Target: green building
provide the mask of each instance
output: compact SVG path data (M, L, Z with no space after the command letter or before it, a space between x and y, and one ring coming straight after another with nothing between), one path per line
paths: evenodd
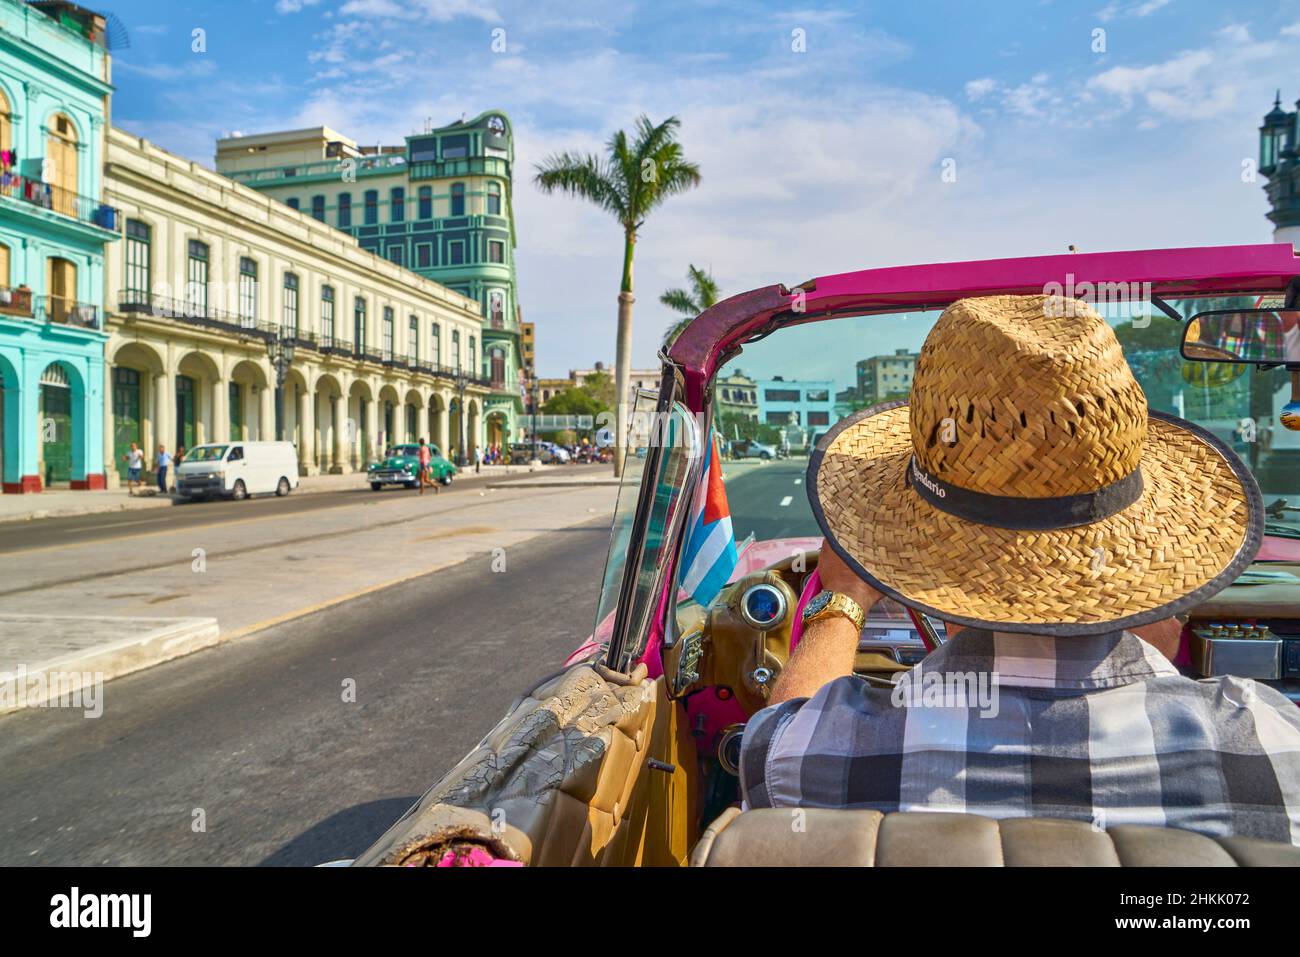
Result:
M217 142L217 171L354 236L362 247L479 302L483 317L481 334L451 355L431 357L436 364L464 366L491 381L492 393L485 403L486 440L489 445L506 443L520 436L526 389L521 343L522 326L515 262L516 239L512 203L513 134L506 114L491 110L477 117L406 137L402 146L364 146L327 127L223 138Z
M46 488L100 489L105 487L105 398L110 388L105 378L103 300L105 247L119 238L118 211L102 202L104 131L112 87L104 17L64 1L29 4L0 0L0 488L6 493L38 492Z

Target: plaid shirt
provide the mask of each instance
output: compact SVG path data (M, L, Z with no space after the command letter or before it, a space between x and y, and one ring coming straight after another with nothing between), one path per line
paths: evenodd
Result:
M1120 824L1174 826L1213 836L1242 835L1300 844L1300 710L1278 691L1251 680L1227 677L1197 681L1182 676L1159 652L1129 632L1062 639L967 629L913 668L909 685L892 691L848 675L828 683L810 699L795 699L759 711L744 729L740 781L746 807L795 806L967 812L995 818L1034 816L1081 819L1103 828Z
M1285 354L1285 332L1281 317L1274 316L1262 317L1260 325L1256 326L1243 319L1233 318L1230 324L1225 322L1221 332L1219 346L1241 359L1264 361L1279 361Z

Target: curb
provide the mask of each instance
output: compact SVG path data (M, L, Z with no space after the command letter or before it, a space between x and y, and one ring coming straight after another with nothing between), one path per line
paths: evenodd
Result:
M74 681L59 683L57 692L72 695L81 690L81 673L98 674L105 682L218 644L221 639L216 618L111 618L91 616L15 615L10 619L57 622L112 621L120 623L154 623L159 626L144 635L90 648L25 667L26 678L41 676L40 692L28 697L25 687L22 704L11 701L0 703L0 715L41 706L50 698L50 687L44 676L54 671L76 676ZM0 675L13 674L0 669Z
M623 483L618 479L603 479L594 481L571 480L545 481L520 480L509 482L488 483L487 488L492 489L517 488L539 488L543 489L558 488L584 488L617 487Z

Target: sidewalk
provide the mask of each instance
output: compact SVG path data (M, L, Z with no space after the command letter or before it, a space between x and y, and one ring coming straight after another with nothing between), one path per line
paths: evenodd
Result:
M69 699L92 708L99 701L97 683L214 645L221 639L217 619L210 617L169 618L135 617L61 616L38 614L0 615L0 715L26 708L68 704Z
M118 489L91 491L55 489L24 495L0 495L0 524L13 522L172 506L182 501L173 494L163 495L158 493L155 486L149 486L132 496L124 486ZM364 473L328 474L302 477L293 495L367 488ZM490 480L516 476L526 479L530 473L526 465L506 465L482 466L480 475L476 476L471 464L458 473L457 480L469 482L482 478ZM562 469L566 466L544 466L542 471L551 468Z
M0 715L10 710L17 675L24 675L25 707L37 706L44 688L75 691L65 683L99 671L104 681L217 644L240 640L275 625L364 597L469 560L478 561L480 573L510 589L509 551L517 544L613 514L614 490L523 486L474 495L357 494L355 505L307 511L276 511L199 526L166 527L66 545L36 545L0 555L0 587L4 592L0 614ZM361 479L356 476L322 476L312 482L317 492ZM486 488L486 477L465 479L471 488ZM155 618L163 609L175 617Z

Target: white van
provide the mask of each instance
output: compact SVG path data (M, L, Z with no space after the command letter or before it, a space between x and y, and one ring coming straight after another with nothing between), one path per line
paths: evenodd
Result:
M297 454L292 443L277 441L239 441L200 445L188 451L176 474L176 487L179 495L198 499L219 496L242 500L251 495L272 492L282 497L299 486Z

